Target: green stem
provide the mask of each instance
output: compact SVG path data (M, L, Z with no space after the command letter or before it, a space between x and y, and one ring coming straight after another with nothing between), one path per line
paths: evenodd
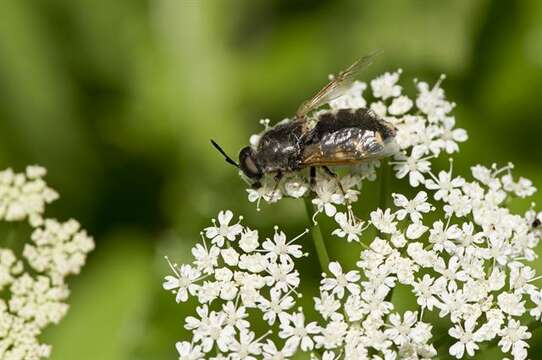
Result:
M319 263L321 268L323 272L327 272L329 265L329 258L323 237L321 229L319 225L313 223L313 217L315 212L314 207L312 203L310 198L304 198L305 207L310 221L312 225L311 229L311 233L314 245L316 250Z
M383 160L381 160L381 173L379 181L380 183L379 206L383 211L388 207L389 193L388 194L390 183L390 171L391 169L389 164Z

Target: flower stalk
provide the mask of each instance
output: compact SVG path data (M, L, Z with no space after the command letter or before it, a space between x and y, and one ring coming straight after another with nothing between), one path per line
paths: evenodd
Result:
M390 166L387 161L381 160L381 175L379 179L380 184L379 203L379 208L384 209L388 208L389 189L390 179Z
M310 230L314 245L316 250L319 263L321 268L323 272L327 272L329 265L329 258L326 246L323 237L322 233L321 228L318 224L313 222L314 214L314 207L312 203L310 198L304 198L305 206L309 220L313 224Z

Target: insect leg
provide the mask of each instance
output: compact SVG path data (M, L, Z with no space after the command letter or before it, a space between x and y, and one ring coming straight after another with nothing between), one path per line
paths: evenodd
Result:
M347 212L350 219L352 219L356 221L360 220L354 215L350 201L347 198L346 192L343 187L337 174L336 174L330 169L326 166L322 166L322 167L327 174L332 177L336 181L339 188L340 189L344 199L344 202L347 208Z
M311 166L309 172L309 178L310 188L313 189L315 188L316 184L316 168L313 166Z
M279 185L281 180L283 176L283 173L280 171L279 170L275 176L274 175L275 184L272 193L271 192L272 200L274 198Z
M262 187L262 185L260 181L255 181L257 182L254 182L251 186L252 189L257 190Z
M336 174L330 169L326 166L322 166L322 167L327 174L332 177L336 181L338 186L340 189L342 194L346 202L346 193L339 178L337 174Z

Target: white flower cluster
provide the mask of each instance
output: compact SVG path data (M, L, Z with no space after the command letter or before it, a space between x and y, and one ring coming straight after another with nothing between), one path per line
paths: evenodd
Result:
M43 220L42 215L45 209L45 205L50 203L57 199L58 195L55 191L48 187L43 178L47 172L44 168L37 166L28 166L25 173L14 173L12 169L7 169L0 172L0 220L13 221L21 221L28 217L29 221L32 226L40 226Z
M8 360L29 360L45 358L50 355L51 346L39 343L38 338L44 328L51 324L58 324L68 310L67 298L70 292L65 281L66 276L78 273L85 262L86 256L94 247L94 242L74 219L62 224L53 219L43 219L45 205L58 198L57 193L48 187L44 181L45 169L37 166L28 166L25 174L17 174L10 169L0 172L0 219L11 223L27 220L33 230L30 243L25 244L20 259L15 250L8 248L0 248L0 358Z
M294 299L281 303L299 286L299 275L293 276L293 258L303 256L300 248L283 259L279 254L289 252L286 241L266 240L260 249L258 241L244 239L254 230L244 229L240 224L230 225L231 213L220 213L219 225L206 229L206 240L192 251L196 259L193 265L173 266L175 275L166 279L165 288L176 292L178 301L185 301L189 294L196 296L202 305L198 309L199 319L188 317L186 328L193 331L193 341L176 344L182 360L203 358L214 347L220 354L215 359L288 359L296 349L311 351L312 358L325 360L344 359L431 359L442 350L457 358L476 355L481 345L496 346L516 360L526 359L531 328L540 325L542 314L542 291L537 282L542 279L529 264L537 257L535 250L542 235L542 213L536 213L532 207L524 214L513 213L507 206L513 197L527 198L537 191L530 180L513 176L511 164L501 167L472 166L470 179L453 174L452 159L449 169L437 171L432 159L459 151L459 143L467 140L466 130L455 128L455 118L450 114L455 105L447 101L440 86L443 76L434 86L415 80L418 93L414 100L406 96L398 82L402 71L385 74L370 82L373 101L369 102L361 96L368 84L356 82L346 94L330 103L331 111L343 108L367 107L396 127L398 151L389 159L368 162L351 168L337 180L324 172L317 173L316 183L311 188L306 173L287 174L276 187L273 177L264 177L261 189L247 189L250 202L274 202L284 197L311 197L317 213L333 218L338 226L331 234L362 246L356 270L348 270L338 261L331 262L320 283L319 296L314 299L315 309L322 318L318 321L306 321L301 310L293 311ZM393 168L396 179L404 179L413 190L411 194L390 193L394 206L373 210L366 221L361 221L353 212L352 204L361 196L362 180L376 180L381 162ZM279 337L285 340L284 348L277 347L270 339L265 344L251 332L246 308L260 309L270 326L279 319ZM395 288L401 288L401 296L411 296L413 307L407 311L398 312L393 302ZM227 314L240 310L247 321L240 325ZM222 308L210 309L210 302L220 297ZM439 328L428 321L440 317ZM276 270L291 263L280 275ZM257 143L258 135L251 137L251 144ZM250 284L250 297L246 295L246 284ZM438 329L447 326L446 333Z
M320 288L321 295L316 300L316 308L327 322L322 328L330 330L325 340L316 340L317 346L338 355L343 353L345 359L363 359L376 351L385 359L407 358L412 359L436 357L436 350L430 343L432 325L423 322L423 315L431 310L450 323L449 335L453 340L448 352L457 358L474 355L482 342L495 342L504 353L509 353L518 360L527 358L528 339L532 336L528 326L540 321L542 306L542 291L536 283L540 278L528 263L536 258L535 248L538 244L541 236L539 225L542 215L530 210L524 215L513 214L505 205L508 199L514 196L522 197L535 191L530 182L524 180L514 181L509 166L499 169L476 166L471 169L474 179L470 181L443 171L424 182L427 191L421 190L412 199L400 194L393 194L394 209L378 209L370 214L371 224L379 233L361 253L357 270L344 273L338 263L331 263L329 269L332 276L323 278ZM402 315L393 312L392 291L397 286L408 287L419 307Z
M257 230L252 230L238 222L232 224L233 214L229 210L220 212L216 221L202 233L202 241L192 248L193 263L180 265L169 263L174 274L165 277L163 287L175 294L177 302L185 302L192 296L198 299L197 315L185 318L185 328L193 333L191 341L183 341L176 344L180 359L254 359L258 358L273 359L282 359L290 357L299 349L306 351L313 349L312 335L321 331L314 322L307 323L300 308L296 306L297 290L300 283L300 276L293 261L306 255L297 241L304 233L290 240L277 227L272 238L261 239ZM269 338L273 330L257 335L252 328L259 321L266 321L268 329L274 329L282 344Z
M452 168L433 174L431 160L443 152L450 154L459 150L458 143L467 140L466 131L454 128L455 120L449 114L454 105L446 101L439 82L431 88L425 82L416 82L419 93L415 101L401 94L401 87L397 84L400 72L384 75L371 82L374 97L380 99L368 106L397 127L397 142L401 150L390 162L398 179L407 178L412 188L424 187L411 197L393 193L394 208L371 211L369 226L365 226L349 212L337 212L332 208L324 210L325 214L334 217L340 228L332 233L358 242L368 227L374 227L379 233L361 253L357 270L344 274L338 263L332 263L329 269L334 278L323 278L316 306L326 322L322 329L329 329L328 335L316 337L316 347L325 349L324 358L364 359L377 352L385 359L416 359L436 357L436 350L431 343L432 326L422 321L424 312L432 311L449 322L450 354L455 357L473 356L483 342L494 343L518 360L527 358L528 339L532 336L528 327L541 319L542 292L535 282L539 279L528 263L536 258L535 248L541 236L540 224L542 216L531 209L524 215L513 214L506 206L511 197L530 197L536 190L528 179L513 177L511 163L503 168L472 166L473 181L452 174ZM409 287L419 307L402 315L393 312L392 291L397 286ZM319 207L321 202L334 205L342 203L336 188L322 198L318 189L313 203ZM409 113L415 103L417 108L414 115Z

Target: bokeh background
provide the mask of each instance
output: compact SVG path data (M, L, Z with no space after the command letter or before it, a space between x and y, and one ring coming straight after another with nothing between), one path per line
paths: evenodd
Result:
M260 130L259 118L278 120L291 115L302 101L325 83L327 74L340 70L360 56L379 48L385 52L362 76L365 81L382 72L402 68L406 86L414 76L434 83L445 72L447 96L456 102L457 125L468 130L470 138L456 158L456 167L464 174L473 163L515 162L517 173L531 178L542 187L542 104L542 2L538 0L498 1L481 0L339 1L290 0L272 1L123 0L107 1L83 0L0 0L0 166L21 170L27 164L40 164L49 168L48 182L63 195L50 209L49 216L79 219L95 237L97 246L81 276L72 279L71 310L60 326L50 328L42 338L54 346L52 359L175 359L174 342L185 336L184 317L195 304L176 305L173 296L160 288L163 276L169 272L162 256L168 254L179 263L190 259L189 249L199 238L198 233L221 208L245 215L246 223L271 234L273 224L279 224L290 234L297 234L308 225L302 202L287 200L256 213L254 205L247 202L244 187L237 175L210 146L209 139L214 137L233 155L246 144L249 135ZM313 258L302 263L306 291L314 293L320 271ZM331 257L355 256L345 242L329 240ZM533 359L542 355L542 334L535 333ZM499 352L494 348L481 352L479 358L496 356ZM362 207L372 208L370 190ZM542 204L540 192L534 198Z

